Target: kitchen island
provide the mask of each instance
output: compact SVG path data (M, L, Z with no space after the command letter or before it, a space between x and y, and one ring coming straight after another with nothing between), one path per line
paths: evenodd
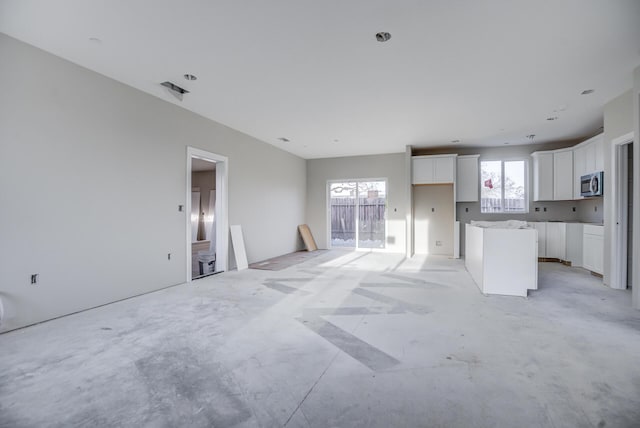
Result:
M537 289L538 259L537 231L525 222L514 221L496 222L472 222L465 229L466 243L465 267L483 294L493 294L526 297L529 289Z

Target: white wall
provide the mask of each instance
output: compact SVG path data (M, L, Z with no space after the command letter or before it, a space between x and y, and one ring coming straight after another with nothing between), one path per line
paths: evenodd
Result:
M0 208L0 295L4 302L6 319L0 330L4 331L183 282L186 277L186 246L185 212L178 212L178 205L186 205L186 149L188 145L229 157L229 223L243 225L248 258L251 262L294 251L300 247L296 226L305 220L306 163L301 159L241 133L0 34ZM40 273L40 285L29 285L31 273Z
M307 160L307 222L313 234L319 248L327 248L328 227L327 182L331 180L375 178L388 178L387 199L387 237L386 250L393 252L405 253L406 244L405 238L406 230L406 207L405 166L404 153L394 154Z
M638 213L640 210L640 66L634 70L633 79L634 77L634 86L632 92L633 105L632 110L633 114L632 119L635 138L634 137L633 163L634 161L633 178L633 205L635 214L633 220L633 247L632 251L637 261L640 254L640 216ZM640 309L640 267L635 263L632 273L632 284L634 285L632 291L632 304L634 308Z
M413 227L415 235L414 246L415 254L447 255L453 257L454 247L453 237L454 219L454 191L453 184L432 184L430 185L419 185L413 186L413 201L414 205L413 212ZM441 245L435 245L439 241Z
M611 260L610 256L613 250L612 245L612 235L614 231L613 208L611 201L614 190L614 181L612 178L612 141L617 138L629 133L633 131L633 106L632 91L630 90L605 104L604 109L604 143L605 145L604 156L605 161L604 178L605 185L603 198L604 202L604 269L603 280L604 284L609 285L611 276Z

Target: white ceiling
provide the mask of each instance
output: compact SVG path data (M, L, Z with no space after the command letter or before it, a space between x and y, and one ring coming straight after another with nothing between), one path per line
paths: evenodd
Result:
M594 135L602 124L603 104L632 87L632 70L640 64L640 0L322 0L182 0L0 0L0 31L305 158L403 152L406 145L441 146L460 139L463 146L489 146L530 143L524 136L536 133L535 142L540 143ZM158 84L168 79L191 91L181 103ZM393 36L387 43L376 42L375 33L388 30ZM191 83L181 77L188 72L199 78ZM592 95L579 95L584 89L596 89ZM557 115L558 121L545 120Z

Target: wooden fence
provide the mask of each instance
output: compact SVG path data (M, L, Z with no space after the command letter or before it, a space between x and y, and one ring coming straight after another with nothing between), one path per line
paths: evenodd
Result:
M506 213L513 212L522 212L526 211L525 200L523 199L516 199L504 198L504 206L501 206L502 202L502 198L481 198L481 210L483 213L498 212L502 212Z
M331 198L331 240L338 239L347 241L356 239L356 215L358 215L359 225L359 241L366 241L381 242L383 247L385 236L385 222L386 198L360 198L358 214L356 207L356 198Z

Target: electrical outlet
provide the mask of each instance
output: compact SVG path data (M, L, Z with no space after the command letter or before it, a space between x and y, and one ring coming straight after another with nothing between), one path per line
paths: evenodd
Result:
M169 260L171 260L171 253L168 253L167 258Z
M465 212L469 213L467 212L469 212L469 208L467 206L465 209Z
M35 273L37 274L32 274L31 277L30 283L34 285L38 283L39 275L39 274Z
M572 207L572 211L575 212L576 212L576 207Z
M595 206L594 207L594 212L597 212L597 208L599 207Z
M540 208L539 207L535 207L535 212L539 212L540 210Z
M543 211L546 212L547 212L547 208L545 207L543 207Z
M183 212L184 208L184 207L183 205L179 205L178 207L178 211L181 212Z
M442 241L436 241L436 246L442 246Z
M434 212L435 212L435 208L432 208L431 211Z

